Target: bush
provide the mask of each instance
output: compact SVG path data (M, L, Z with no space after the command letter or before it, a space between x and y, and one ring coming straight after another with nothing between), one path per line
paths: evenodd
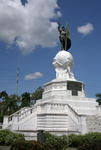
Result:
M97 142L98 143L85 144L81 146L77 146L79 147L76 149L81 150L101 150L101 143Z
M73 134L69 135L69 146L72 147L78 147L78 146L83 144L83 142L84 144L86 140L84 135L76 135Z
M68 146L67 141L67 137L65 136L56 136L49 134L51 133L46 132L45 134L45 138L46 140L44 144L43 143L44 149L45 150L65 150L67 147Z
M20 134L16 134L11 132L12 131L6 130L1 130L0 133L0 145L9 145L17 141L22 141L26 140L24 139L24 135Z
M40 142L32 141L17 141L19 142L15 142L15 143L11 145L11 149L9 150L43 150L43 148L42 144L38 143Z
M24 141L20 142L19 140L19 142L15 142L15 143L11 145L11 150L65 150L67 147L67 137L65 136L60 136L62 137L51 135L50 133L46 132L45 135L45 142L42 144L38 142L34 141Z
M78 147L78 150L101 150L101 133L87 133L89 134L81 135L73 135L73 134L69 136L69 146L74 147Z

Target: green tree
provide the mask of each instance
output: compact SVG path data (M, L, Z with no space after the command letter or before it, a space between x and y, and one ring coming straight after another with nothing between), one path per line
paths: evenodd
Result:
M37 100L42 98L43 89L40 85L35 91L36 92L32 93L31 99L33 100Z
M4 110L4 115L10 115L20 109L19 108L18 103L20 98L16 95L14 93L13 95L7 96L5 100L3 100Z
M0 117L2 121L3 116L6 115L10 115L19 109L18 102L20 98L14 94L9 96L6 92L7 91L2 91L0 94L0 100L1 98L0 105Z
M2 101L9 96L8 95L6 92L7 91L3 91L1 92L0 93L0 97L1 101Z
M30 93L26 92L22 94L21 97L21 108L24 107L29 107L30 106L31 96L30 98Z
M0 122L3 122L3 105L1 101L0 104Z
M99 104L100 106L101 104L101 94L99 93L100 94L96 94L97 100L96 100Z
M7 99L8 95L6 92L7 91L3 91L1 92L0 93L0 122L4 121L3 120L4 112L5 107L4 102L5 99Z

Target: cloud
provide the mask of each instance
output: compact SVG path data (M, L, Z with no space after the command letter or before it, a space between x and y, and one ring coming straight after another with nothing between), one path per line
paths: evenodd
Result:
M93 24L89 23L86 24L78 27L77 30L78 32L84 35L88 35L90 33L94 30Z
M39 72L34 72L36 73L29 74L25 76L25 80L33 80L43 77L43 74Z
M27 0L27 3L24 5L22 5L21 0L0 0L0 41L3 41L11 45L14 43L19 47L23 54L27 54L32 52L36 47L36 46L47 47L55 47L58 39L57 27L57 23L52 21L52 19L55 19L61 16L61 13L57 4L57 0Z

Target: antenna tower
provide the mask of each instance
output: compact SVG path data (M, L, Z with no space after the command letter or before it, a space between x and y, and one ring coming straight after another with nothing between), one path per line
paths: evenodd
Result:
M19 78L19 71L20 71L19 67L17 67L16 76L16 94L18 97L18 90Z

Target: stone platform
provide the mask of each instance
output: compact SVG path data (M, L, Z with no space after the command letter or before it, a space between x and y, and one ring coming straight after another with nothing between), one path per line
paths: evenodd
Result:
M100 123L101 117L96 118L98 114L101 114L101 110L100 107L94 98L86 98L86 96L84 90L84 83L77 81L62 81L52 80L52 81L46 84L45 84L44 88L43 97L42 99L37 101L37 102L33 107L25 108L24 108L8 117L5 117L3 124L3 129L9 129L15 132L21 133L25 134L27 140L28 139L36 139L37 137L37 131L41 130L48 131L53 134L61 135L65 134L66 135L73 133L78 134L84 134L89 132L92 131L98 131L96 127L96 123L94 124L94 120L95 122L97 121L98 125ZM95 120L93 118L93 130L92 130L92 126L90 129L90 125L92 124L92 117L93 117L96 116ZM99 132L101 132L101 127L100 125Z

